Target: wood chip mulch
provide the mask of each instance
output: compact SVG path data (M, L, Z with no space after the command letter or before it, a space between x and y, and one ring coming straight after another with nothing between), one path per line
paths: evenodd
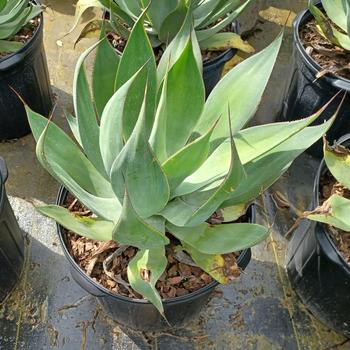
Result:
M66 231L66 239L68 250L78 265L95 281L114 293L132 298L142 299L142 296L132 290L129 284L127 274L127 267L129 262L137 254L137 249L133 247L120 247L117 243L112 241L106 242L96 241L80 236L70 231ZM168 234L171 241L170 245L166 246L166 255L168 263L165 271L158 281L156 287L159 292L162 299L168 299L182 296L198 290L213 282L213 278L197 266L188 254L176 248L181 244L175 238ZM225 264L224 273L231 279L239 277L241 273L236 261L239 253L224 254ZM72 196L68 195L65 205L72 212L82 215L91 216L91 212L84 207ZM211 224L220 222L220 215L215 214L210 221Z
M316 27L316 21L313 19L308 22L305 25L300 31L300 37L306 51L319 65L322 69L320 76L327 74L333 74L350 80L350 53L333 45L327 40L321 36Z

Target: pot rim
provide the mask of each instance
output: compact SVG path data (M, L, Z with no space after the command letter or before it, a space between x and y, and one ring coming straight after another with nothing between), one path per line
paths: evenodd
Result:
M340 263L350 274L350 266L345 260L343 256L336 246L331 236L326 224L318 222L315 224L322 227L326 238L327 238L327 242L331 248L333 248L336 252ZM316 174L313 191L314 191L313 202L313 208L319 205L319 187L320 179L324 172L328 169L324 157L320 163L320 164ZM348 141L349 146L350 144L350 133L341 137L336 143L342 144Z
M294 42L296 47L303 58L308 68L312 70L315 74L319 73L322 69L320 65L307 53L301 41L299 33L302 26L308 19L312 17L312 15L308 8L299 13L293 22L293 32ZM327 75L322 77L323 81L325 81L331 85L339 89L343 89L349 91L350 91L350 80L345 78L334 75ZM322 7L321 1L319 1L315 6Z
M16 51L0 59L0 64L12 58L17 55L26 54L28 50L32 47L33 44L37 39L43 27L44 21L43 11L38 15L40 19L40 21L38 27L36 28L32 37L25 43L23 47ZM37 5L41 5L39 1L34 1Z
M143 304L147 304L151 305L151 303L144 299L135 299L113 293L102 285L95 281L83 271L81 267L77 264L72 256L69 252L67 246L63 237L63 228L60 224L56 223L57 231L59 238L64 254L73 268L81 275L86 279L96 288L107 296L126 302L132 303ZM183 296L172 298L166 299L162 299L162 303L165 305L168 304L175 304L182 301L186 301L217 287L220 283L215 280L207 285L195 291ZM60 186L56 202L57 205L61 205L64 199L68 192L64 187L65 186ZM237 264L242 261L250 255L250 248L244 250L240 255L237 260ZM253 213L252 217L255 215Z

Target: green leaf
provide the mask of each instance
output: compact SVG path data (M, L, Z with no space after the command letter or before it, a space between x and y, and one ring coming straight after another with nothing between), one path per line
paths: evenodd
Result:
M110 175L112 184L114 191L118 191L120 189L115 185L120 183L120 174L122 173L129 192L131 203L140 217L147 218L161 211L169 200L169 186L165 175L159 163L148 142L145 132L146 104L145 99L138 120L132 134L119 155L113 164Z
M87 38L91 38L96 39L100 38L101 34L101 28L104 24L106 20L100 19L97 19L90 21L84 26L76 40L74 42L74 49L76 46L82 39ZM110 22L108 22L108 26L111 31L113 31L114 30L112 26L111 27Z
M189 253L193 260L198 266L212 277L217 281L222 284L227 284L231 281L229 279L225 274L225 262L224 257L218 254L214 255L210 254L205 254L197 250L193 246L189 245L184 242L181 242L185 250Z
M167 177L171 191L172 191L187 177L197 170L205 161L209 153L209 141L212 133L216 124L216 122L210 130L205 134L187 145L165 161L162 166Z
M319 30L322 35L332 43L337 46L344 48L346 50L350 51L350 37L346 34L344 34L337 30L333 24L329 20L318 7L310 3L309 8L310 12L312 13L315 18L317 23L320 27Z
M101 241L108 241L112 240L112 233L115 225L113 222L96 218L81 216L72 213L66 209L62 207L54 205L49 205L47 206L37 206L36 208L40 213L53 219L62 226L67 229L81 236L91 239Z
M120 57L112 47L109 42L105 35L105 25L103 25L101 30L101 34L100 39L105 39L100 42L97 48L95 60L93 68L92 82L92 86L95 104L98 115L101 117L104 109L108 101L112 96L114 92L114 88L118 66L119 65Z
M202 113L205 99L205 93L203 81L195 59L191 40L189 40L182 54L169 71L167 81L167 93L165 113L166 113L166 145L167 155L172 155L182 148L187 142L191 134L194 127L198 121ZM179 88L180 84L185 81L187 82Z
M322 206L318 207L313 211L307 213L306 217L311 220L323 223L330 225L347 232L350 232L350 223L349 218L350 204L350 200L336 194L334 194L325 202L324 202Z
M254 48L245 41L236 33L232 33L226 32L228 33L218 33L214 35L207 39L200 42L200 46L202 50L218 51L222 51L226 50L230 48L235 48L247 53L254 53Z
M135 21L134 18L137 18L141 13L141 8L139 7L136 12L137 12L137 16L132 13L131 13L128 7L124 5L124 1L114 0L116 1L106 0L99 0L99 1L105 8L105 9L111 13L113 17L117 17L121 19L126 25L126 27L133 27ZM130 4L134 1L132 0L128 0L128 3Z
M322 0L322 5L327 14L327 15L332 21L334 23L339 27L346 32L348 31L347 17L349 4L348 0Z
M23 12L28 6L29 1L27 0L21 1L15 0L17 1L8 1L5 7L0 13L0 22L1 26L2 24L14 21L17 18L21 16Z
M72 26L68 33L65 34L67 35L73 32L78 25L81 18L86 11L90 8L95 8L104 9L104 7L99 0L78 0L75 11L74 21Z
M7 1L7 0L0 0L0 11L4 11L2 10L6 7Z
M274 183L289 167L296 158L326 133L334 121L334 117L323 124L306 128L273 149L245 165L245 169L247 176L241 183L235 192L231 195L229 200L225 202L223 206L237 205L243 203L248 203L253 200Z
M18 4L18 0L5 0L5 7L1 10L2 14L8 14L12 11L13 11L17 4ZM25 0L23 1L28 3L25 5L28 5L29 0Z
M123 115L125 111L126 100L132 85L144 70L143 66L136 74L115 92L106 105L103 111L100 128L100 136L99 143L102 157L107 174L110 174L113 162L121 151L124 145L123 136ZM124 186L121 192L124 193Z
M161 276L165 270L167 264L167 260L165 256L165 251L164 247L148 250L140 250L128 265L127 272L129 282L132 288L137 292L142 295L156 307L160 313L164 316L164 311L161 298L155 287L156 282Z
M31 6L30 7L30 12L26 19L26 23L27 23L31 20L38 16L38 15L42 13L43 9L41 6L37 5L33 5Z
M227 200L245 178L245 172L240 160L233 139L231 142L231 157L229 170L222 181L221 179L218 187L209 193L199 197L195 194L189 195L185 198L179 199L176 201L171 201L161 213L168 221L178 226L196 226L203 222L210 217L223 202Z
M227 12L222 15L223 19L219 20L221 18L217 17L218 21L213 25L206 29L200 30L196 30L197 37L199 42L200 42L207 39L211 37L215 34L218 33L228 25L232 23L246 8L253 0L246 0L242 5L231 12ZM213 19L212 17L210 23Z
M114 222L118 220L121 210L121 206L116 197L108 198L96 196L83 189L75 179L68 173L74 165L69 166L69 165L62 167L62 160L57 155L57 153L62 153L61 158L67 155L62 152L62 148L55 154L58 161L53 160L47 157L46 151L47 135L54 124L48 121L37 141L36 152L37 157L42 166L58 181L62 184L82 203L98 216ZM58 140L50 138L50 141L56 142ZM84 177L88 178L87 173L85 173ZM73 163L77 160L74 158Z
M79 130L77 118L70 114L68 111L64 110L64 114L72 132L74 137L81 147L82 144L79 132Z
M199 19L195 12L195 27L198 29L206 29L210 28L213 24L217 24L224 18L234 11L235 11L241 6L242 0L221 0L216 6L213 10L209 11L204 11L202 17ZM238 16L241 14L236 12L236 15ZM199 7L203 7L202 3ZM248 0L246 1L252 1Z
M0 52L5 53L12 53L17 51L23 47L23 43L14 41L0 40Z
M165 77L163 83L158 104L156 111L155 119L153 125L153 126L149 140L152 150L154 151L160 162L162 162L168 158L166 146L167 142L166 128L167 118L168 117L167 112L167 100L168 78L168 71Z
M120 8L122 10L128 14L131 18L136 18L140 16L142 11L142 7L140 5L140 0L115 0L115 2ZM105 2L110 1L108 0L99 0Z
M159 39L164 43L171 42L179 31L185 19L188 10L186 4L186 0L178 0L178 6L170 13L168 15L163 21L160 28L159 33Z
M218 84L209 97L205 105L204 111L195 129L199 134L203 134L215 121L221 115L221 119L212 136L212 141L213 147L229 137L229 134L227 126L228 114L227 106L229 106L231 113L232 132L234 134L242 128L250 119L254 115L272 71L282 40L282 34L280 34L276 40L269 46L265 49L244 61L230 71Z
M154 227L138 216L131 203L128 193L125 193L123 207L119 220L113 231L113 240L121 244L134 246L140 249L151 249L169 244L169 240L165 235L164 226L163 222L163 230L161 231Z
M287 140L305 128L321 116L324 111L332 101L332 100L310 117L298 120L292 122L274 123L248 128L237 133L234 138L238 153L241 160L242 164L246 164L274 148ZM227 139L213 152L200 168L187 178L173 191L172 196L178 196L191 193L212 183L222 178L228 171L230 162L231 152L230 140Z
M116 91L123 85L142 67L146 64L146 68L130 89L127 100L125 104L125 110L123 118L123 130L125 139L129 138L136 123L144 97L145 86L148 85L148 94L146 102L146 135L150 134L154 117L156 89L156 65L152 47L150 43L144 28L144 19L145 13L144 11L135 24L133 28L119 64L116 82Z
M194 6L193 15L195 19L196 28L197 26L199 27L202 22L208 17L212 15L215 13L215 9L222 4L223 0L212 0L201 3L200 5ZM236 2L240 0L235 0Z
M265 240L269 233L268 229L263 226L255 224L245 223L221 224L217 225L210 225L206 223L193 227L178 227L167 222L166 226L169 231L177 238L201 252L207 254L225 254L234 252L238 252L251 247Z
M76 144L67 136L63 130L50 121L48 126L48 119L33 111L27 106L25 106L29 123L34 137L38 144L40 137L43 133L46 127L47 127L45 142L45 155L51 165L56 164L67 172L71 178L72 178L84 189L94 195L105 197L113 197L113 192L110 183L104 179L82 152Z
M4 40L9 39L19 31L27 22L27 18L30 14L31 12L31 8L27 6L20 15L16 17L13 21L1 24L0 29L0 40Z
M256 158L245 164L244 168L246 175L240 182L236 189L230 193L227 190L227 199L216 207L241 206L250 202L259 196L262 192L273 184L288 168L296 157L302 153L323 135L331 125L334 120L334 117L327 122L321 125L306 128L275 147ZM170 202L161 214L169 221L178 226L191 226L189 219L190 215L198 210L199 206L203 205L203 202L208 201L218 189L222 186L224 173L221 177L219 173L209 181L206 178L202 180L204 184L196 191L188 195L176 198ZM227 161L224 162L227 167ZM269 164L268 168L265 164Z
M167 47L162 56L158 65L157 70L157 76L158 86L160 86L165 76L168 71L179 58L182 54L185 48L188 44L189 39L192 38L192 45L197 64L200 71L202 70L202 57L198 42L193 27L193 23L192 14L190 10L189 10L180 30L175 37L170 43Z
M337 181L346 187L350 189L350 151L345 147L341 145L336 144L331 148L326 140L324 143L324 158L328 168Z
M166 1L162 0L142 0L142 2L145 7L149 6L147 11L147 15L156 31L159 33L160 31L161 26L167 16L176 9L178 2L177 0L170 0Z
M73 89L73 98L75 113L77 118L79 133L83 149L89 160L93 163L97 170L107 178L99 146L99 126L97 122L97 118L92 100L85 70L84 61L91 52L100 43L97 43L85 51L79 58L75 69Z

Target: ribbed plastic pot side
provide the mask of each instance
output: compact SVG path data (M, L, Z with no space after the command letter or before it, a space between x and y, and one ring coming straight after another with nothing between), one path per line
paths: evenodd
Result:
M310 221L306 231L302 235L302 239L296 236L290 241L288 249L290 258L287 264L287 270L289 278L295 290L303 302L312 313L321 321L330 328L331 328L350 337L350 267L342 255L337 248L332 238L327 225ZM319 205L320 178L327 170L324 160L322 160L315 179L313 191L313 200L310 210ZM350 145L350 133L338 141L348 146Z
M33 110L43 115L48 116L52 107L52 95L50 86L50 82L45 53L43 42L43 13L40 16L40 22L32 37L20 50L5 57L0 60L0 139L2 140L18 138L30 133L30 129L23 103L12 89L14 89Z
M20 229L10 204L5 189L5 184L7 177L7 169L4 161L0 156L0 303L4 301L5 299L16 285L22 273L25 258L24 257L24 237Z
M293 52L292 77L285 96L281 112L279 117L279 121L290 121L310 116L332 99L339 91L350 92L350 81L341 77L330 75L326 75L316 80L317 74L323 70L317 63L306 51L304 47L299 34L302 27L313 17L309 10L304 10L295 19L293 23ZM327 134L327 138L331 141L338 139L347 131L350 131L350 96L348 95L345 99L342 107L339 112L336 120ZM341 93L313 125L321 124L333 116L342 100L343 95ZM308 153L320 159L323 158L322 139L307 150ZM317 6L321 6L320 2Z
M68 250L65 230L58 224L57 229L60 241L65 255L70 265L70 271L73 278L80 286L90 294L96 297L106 312L119 324L138 331L158 331L180 327L184 325L197 317L200 311L206 304L211 294L218 285L216 281L194 292L183 296L165 300L163 302L166 317L169 323L166 322L154 306L149 302L145 300L130 298L113 293L95 281L86 274L74 260ZM239 267L243 270L247 267L251 258L251 250L247 249L241 253L237 261ZM57 205L62 205L67 195L67 190L61 187L57 200ZM249 214L252 222L255 222L255 209L252 207Z

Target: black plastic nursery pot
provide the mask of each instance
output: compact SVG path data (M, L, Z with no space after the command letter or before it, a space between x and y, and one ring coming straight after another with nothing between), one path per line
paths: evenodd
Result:
M24 107L22 102L13 90L15 90L21 97L34 111L46 116L48 116L52 107L52 96L50 88L50 82L47 65L43 42L43 16L41 13L40 22L32 38L20 50L1 59L0 60L0 139L2 140L18 138L30 133L30 129Z
M140 331L159 331L167 329L171 327L180 327L197 317L200 311L206 304L211 294L218 285L216 281L196 291L184 296L168 299L163 301L165 315L169 323L167 324L156 308L149 301L138 299L134 299L115 294L96 282L86 274L74 260L67 248L66 234L61 226L57 224L58 234L64 253L70 264L70 269L73 279L86 291L97 298L99 302L108 314L119 324L132 329ZM237 260L238 265L243 271L247 266L251 259L251 250L247 249L242 252ZM67 195L67 190L61 187L57 200L57 205L62 205ZM255 210L251 207L248 212L252 223L255 219Z
M206 61L203 65L203 78L206 92L206 96L208 96L220 80L222 75L225 64L233 58L236 54L238 50L232 48L225 51L218 56L211 60ZM232 32L239 33L239 26L238 22L233 22L231 26Z
M295 290L303 302L312 313L321 321L329 327L344 334L349 337L350 333L350 266L338 250L331 237L327 225L310 221L306 231L304 232L301 240L294 236L288 247L288 255L290 259L287 264L287 270L289 278ZM319 199L319 187L320 177L328 170L323 159L320 165L315 180L314 187L312 208L318 207ZM350 133L346 136L338 141L346 146L350 146Z
M0 156L0 303L2 302L15 286L21 275L24 262L24 237L20 229L8 199L5 188L5 184L8 175L6 165L3 159Z
M313 17L309 10L305 10L296 17L293 24L293 69L291 81L285 97L284 102L279 120L284 121L290 121L309 116L318 110L340 91L342 90L350 92L350 81L341 77L326 75L316 80L316 76L322 69L310 55L305 51L299 35L300 29ZM338 139L345 133L350 131L350 95L348 94L339 113L333 125L327 134L327 139L331 141ZM326 119L328 120L335 112L341 101L343 95L342 92L322 115L314 124L320 124ZM323 158L322 139L308 149L308 153L318 158ZM319 8L322 5L318 3Z

